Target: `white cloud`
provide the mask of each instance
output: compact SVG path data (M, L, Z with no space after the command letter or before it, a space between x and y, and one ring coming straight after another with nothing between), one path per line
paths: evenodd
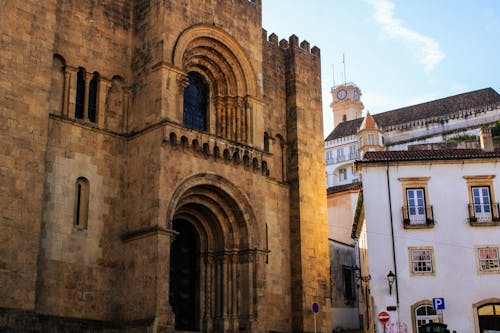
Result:
M410 46L411 49L415 51L419 61L423 64L427 72L431 71L444 59L445 55L440 49L438 42L431 38L408 28L403 25L403 21L394 17L394 12L395 4L389 0L366 0L375 8L374 19L381 25L384 36L389 38L398 39L403 41Z

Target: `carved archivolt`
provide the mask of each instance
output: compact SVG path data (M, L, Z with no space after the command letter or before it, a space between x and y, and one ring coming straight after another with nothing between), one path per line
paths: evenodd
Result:
M172 60L175 67L181 68L186 72L197 72L205 78L209 85L210 93L209 118L213 119L210 123L212 124L210 130L217 135L232 140L245 143L251 143L252 137L253 102L257 92L257 83L255 73L247 56L239 44L227 33L215 27L201 25L193 27L183 32L177 41Z

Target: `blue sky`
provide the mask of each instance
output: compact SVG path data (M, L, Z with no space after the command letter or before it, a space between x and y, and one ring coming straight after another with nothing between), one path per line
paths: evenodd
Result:
M333 80L332 64L335 68L335 84L342 83L342 54L345 53L347 81L356 83L362 91L362 99L366 110L373 114L469 91L490 87L500 93L500 0L416 0L412 1L380 0L286 0L263 0L263 26L270 35L273 31L282 39L294 34L321 49L324 126L325 137L333 129L331 112L329 106L331 99L330 89Z

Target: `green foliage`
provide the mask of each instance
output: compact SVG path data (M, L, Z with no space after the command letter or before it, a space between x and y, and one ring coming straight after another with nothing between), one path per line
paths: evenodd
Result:
M477 141L479 136L467 134L460 134L452 137L450 137L445 139L445 141Z
M499 121L492 127L491 131L492 137L495 139L500 139L500 121Z

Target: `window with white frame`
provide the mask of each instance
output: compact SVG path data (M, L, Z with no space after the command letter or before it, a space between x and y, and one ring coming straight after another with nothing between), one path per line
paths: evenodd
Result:
M374 141L374 134L368 134L368 143L369 145L373 145L375 144Z
M360 137L359 139L359 143L360 149L363 145L363 137Z
M347 180L347 170L346 168L342 168L340 169L339 170L339 180L342 181Z
M484 225L489 224L496 225L500 225L499 207L498 203L495 201L494 184L495 175L472 175L462 177L467 181L469 200L468 208L469 212L469 221L472 226L477 225Z
M477 249L477 253L480 272L500 272L500 264L499 247L481 247Z
M425 201L425 194L423 188L407 188L406 191L407 199L407 203L408 217L410 224L426 224Z
M430 304L424 304L415 308L413 315L414 315L417 332L421 332L421 327L426 324L431 323L437 323L441 322L441 319L437 313Z
M343 148L341 148L337 150L337 157L338 161L341 161L345 160L344 156L344 152Z
M492 208L491 201L490 190L488 186L471 186L472 194L474 215L478 222L487 222L492 221Z
M419 247L417 248L409 248L410 259L411 265L411 270L413 274L431 274L434 272L433 255L433 249L430 247Z
M353 145L349 147L350 151L350 159L355 159L357 156L356 150L356 146L354 145Z

